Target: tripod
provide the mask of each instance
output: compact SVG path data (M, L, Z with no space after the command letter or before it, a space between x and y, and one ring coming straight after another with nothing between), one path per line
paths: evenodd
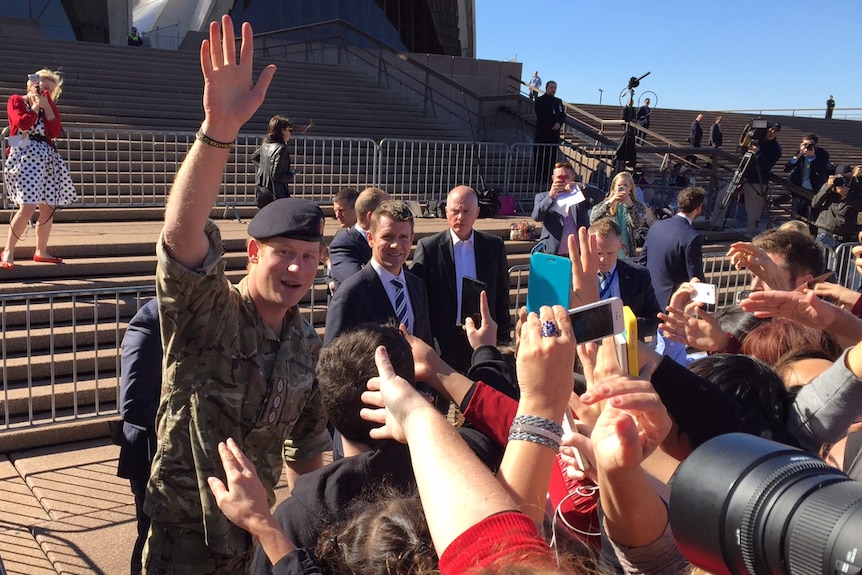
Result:
M751 152L746 152L743 157L739 165L736 169L731 179L720 198L715 199L720 202L718 209L713 211L713 215L710 224L709 231L712 231L720 221L720 229L724 228L727 218L727 213L731 200L742 184L742 179L754 157Z

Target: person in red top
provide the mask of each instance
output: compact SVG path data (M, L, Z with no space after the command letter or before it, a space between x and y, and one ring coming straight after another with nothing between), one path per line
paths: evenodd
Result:
M23 95L12 95L7 102L7 114L10 124L9 146L3 172L8 196L19 208L12 220L3 251L0 255L0 268L14 269L14 248L23 235L29 220L39 207L39 216L36 226L36 248L33 261L47 263L60 263L62 259L48 254L47 245L55 210L60 206L68 205L78 198L69 172L55 146L54 141L62 132L62 124L55 102L62 90L62 78L54 71L43 69L30 75L27 84L27 93Z

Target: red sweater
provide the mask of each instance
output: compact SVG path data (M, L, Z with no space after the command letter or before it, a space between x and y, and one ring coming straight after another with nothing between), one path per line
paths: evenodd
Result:
M21 95L13 94L7 102L7 115L10 126L10 135L14 135L21 131L26 131L32 128L38 120L39 114L28 109L27 104L27 100ZM46 137L53 146L53 138L59 137L62 132L62 125L59 113L53 101L46 91L41 97L47 100L53 111L54 115L54 119L50 121L43 117L46 133Z
M503 559L510 558L519 564L552 567L556 565L553 552L541 537L536 526L530 518L520 512L508 511L493 515L472 526L452 542L440 556L439 567L441 575L464 575L474 570L490 566Z
M549 484L549 501L555 510L558 506L566 522L578 531L571 534L596 547L601 547L601 539L599 535L598 500L596 496L582 495L576 492L578 487L595 487L589 480L580 482L571 480L564 474L565 465L557 454L556 464L553 468ZM503 446L507 445L509 429L516 414L518 405L516 401L482 381L478 381L464 411L464 417L486 436ZM597 534L587 536L583 533Z

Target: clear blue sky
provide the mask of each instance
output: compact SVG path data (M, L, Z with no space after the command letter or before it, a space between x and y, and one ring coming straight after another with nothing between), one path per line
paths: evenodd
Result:
M557 80L557 96L572 103L599 103L599 88L603 89L602 104L616 104L630 77L650 72L636 91L636 101L651 90L653 107L701 110L781 108L823 108L830 93L839 107L862 107L862 72L856 69L862 50L858 36L862 26L862 0L741 0L695 1L663 0L476 0L477 58L522 62L524 82L537 70L543 81Z

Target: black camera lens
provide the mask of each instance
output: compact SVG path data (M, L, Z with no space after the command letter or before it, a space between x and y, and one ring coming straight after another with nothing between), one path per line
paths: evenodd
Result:
M859 551L862 540L862 483L853 481L815 456L794 448L751 435L734 433L720 436L703 444L681 464L671 481L669 509L670 525L679 548L692 563L718 575L764 575L768 574L813 575L862 572L862 555Z
M841 176L835 176L833 180L833 186L837 187L842 186L842 187L846 185L846 181L843 175Z
M807 143L809 144L805 144L805 146L804 146L806 150L810 150L814 148L814 144L812 143Z

